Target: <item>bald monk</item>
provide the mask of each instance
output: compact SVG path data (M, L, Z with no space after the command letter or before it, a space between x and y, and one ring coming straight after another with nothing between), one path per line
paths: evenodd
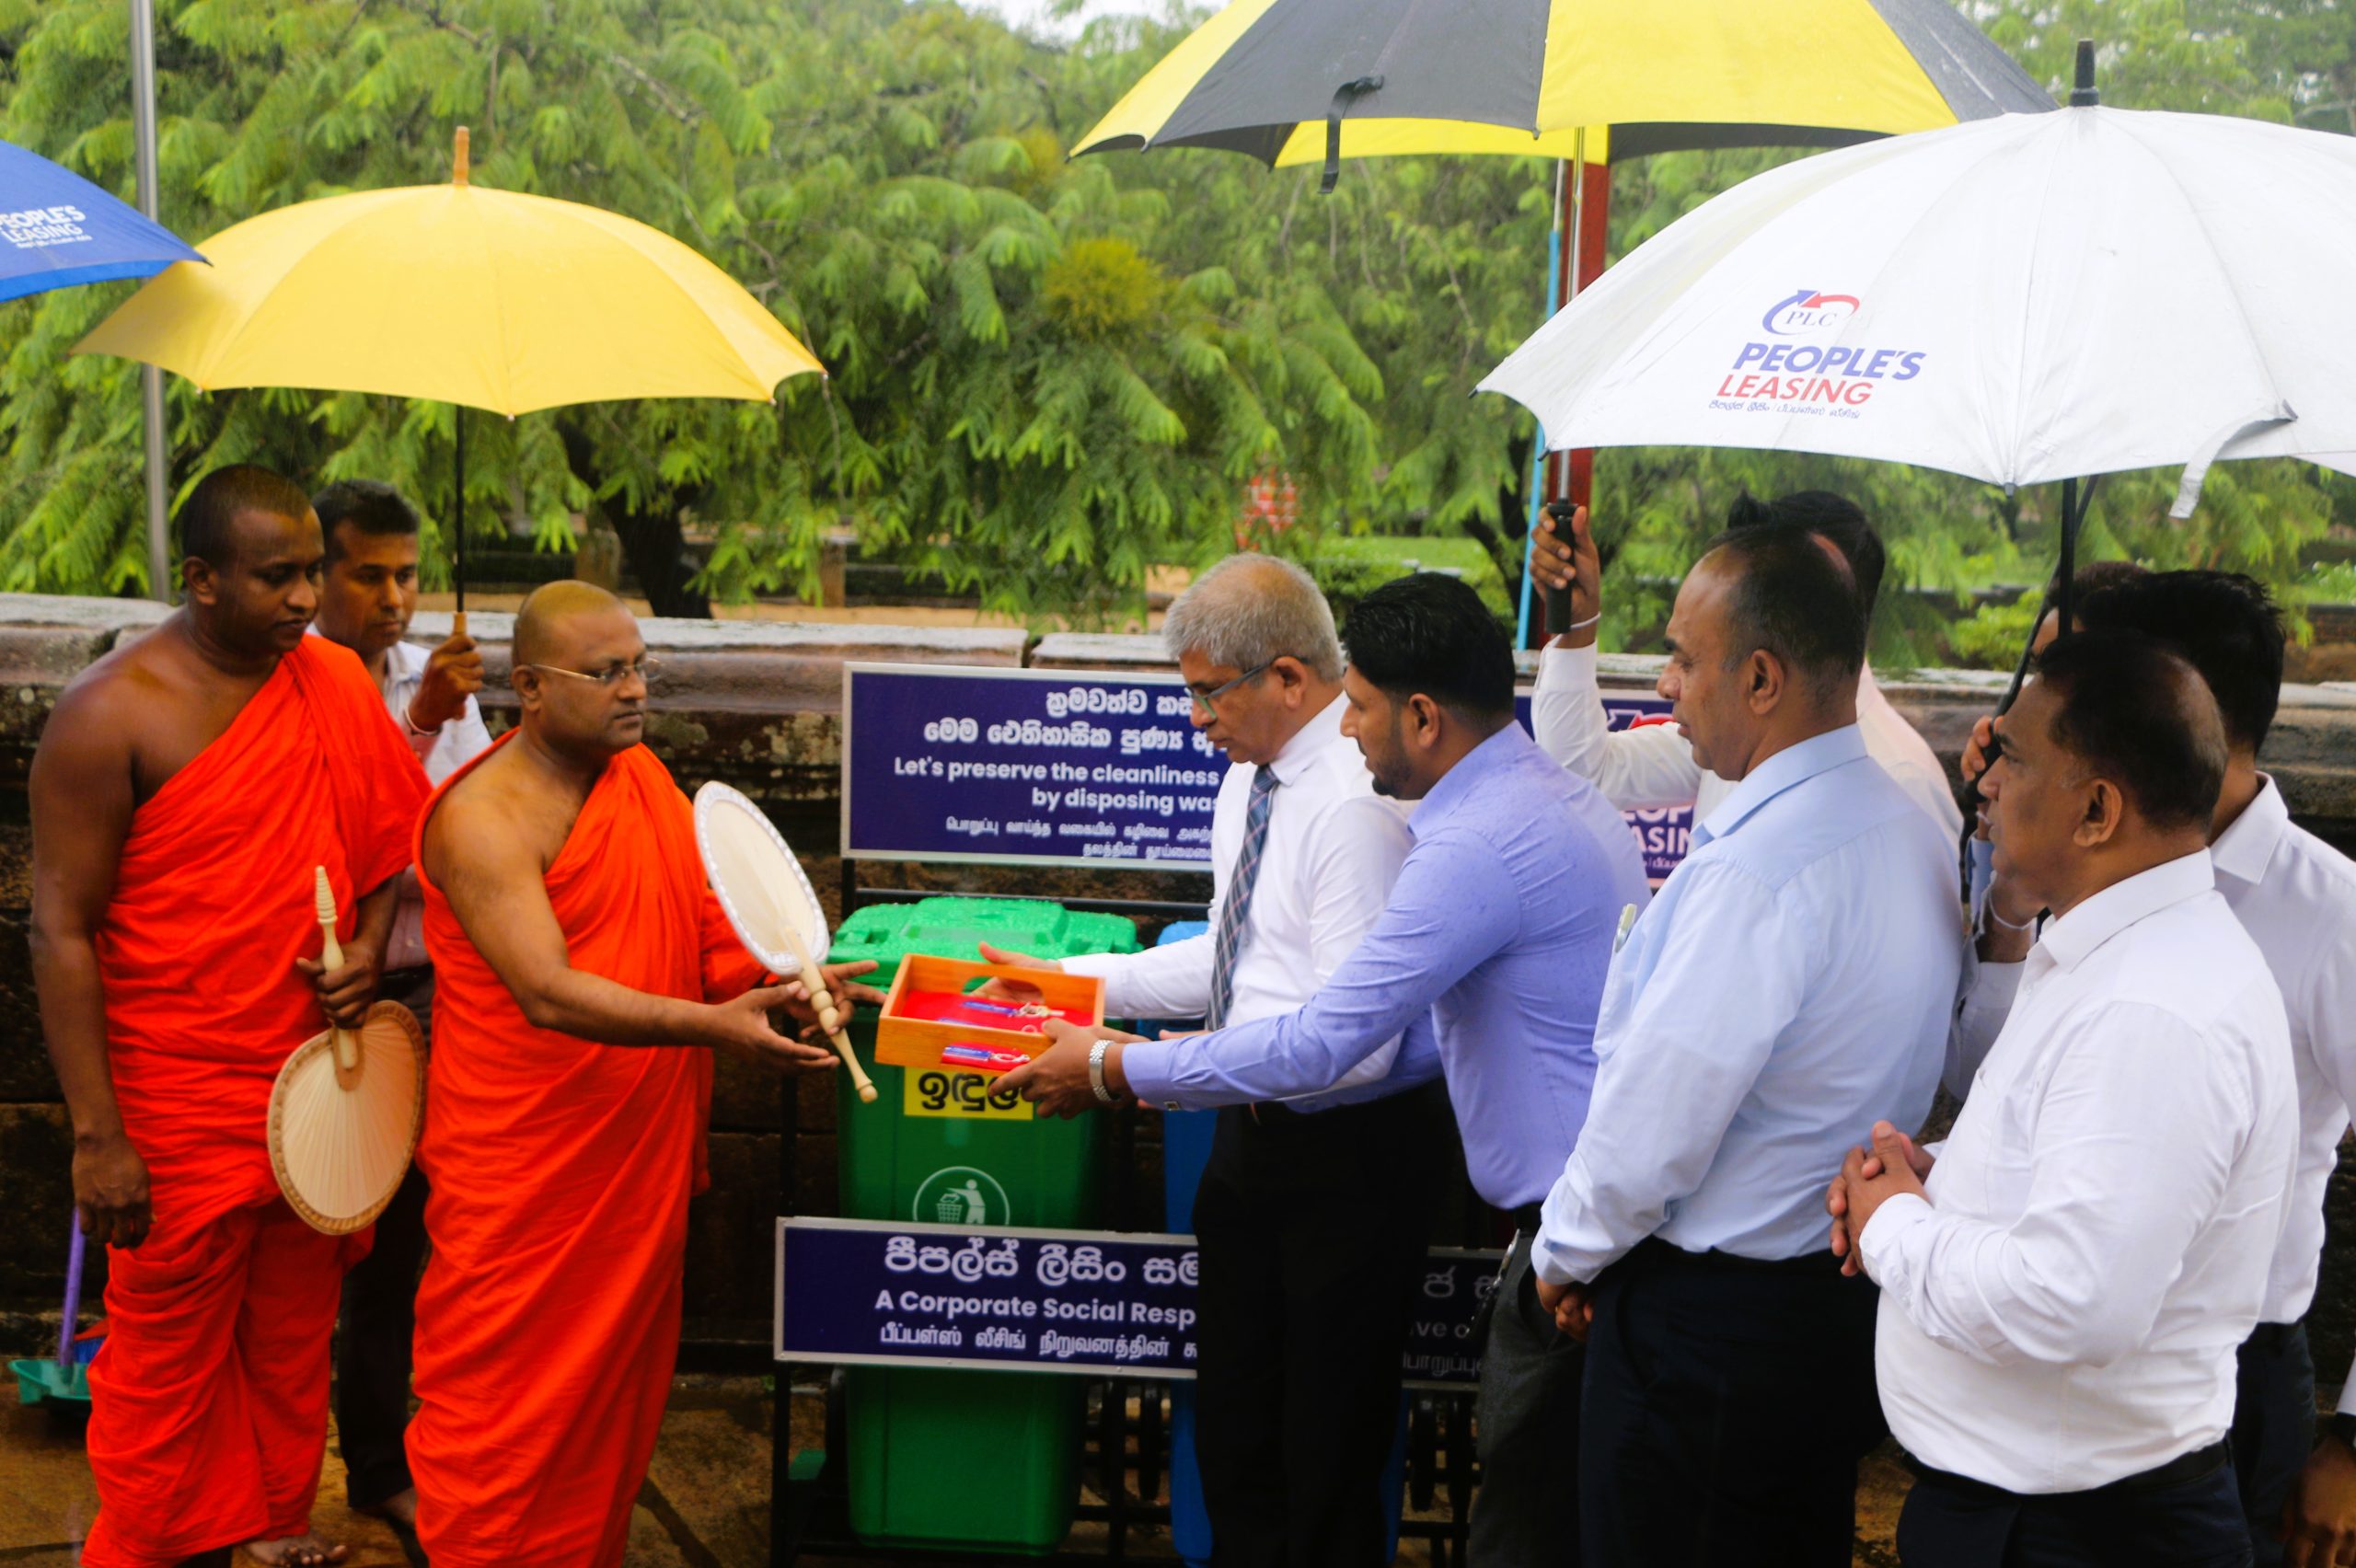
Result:
M108 1340L90 1374L94 1400L87 1444L101 1505L81 1560L91 1568L156 1568L185 1562L225 1564L239 1541L264 1562L306 1568L343 1558L309 1532L326 1427L329 1343L343 1272L368 1239L320 1236L294 1215L279 1193L266 1150L267 1101L284 1059L330 1017L350 1024L372 998L426 779L355 655L304 632L314 614L323 552L319 526L301 489L265 469L238 466L207 475L179 508L184 605L157 628L90 666L62 694L39 745L29 778L34 842L32 949L41 1021L72 1119L74 1194L85 1232L109 1248ZM340 909L343 968L319 973L314 867L325 866Z
M567 581L536 590L519 612L511 643L521 723L439 789L421 824L419 859L427 945L438 979L423 1160L432 1257L418 1298L414 1389L421 1405L407 1435L421 1539L435 1568L609 1568L621 1563L631 1508L653 1451L677 1350L688 1197L703 1184L701 1152L715 1050L784 1073L830 1070L832 1053L778 1033L768 1015L781 1007L811 1020L801 986L765 986L705 882L687 800L642 741L650 665L634 617L604 589ZM834 970L831 989L872 966Z

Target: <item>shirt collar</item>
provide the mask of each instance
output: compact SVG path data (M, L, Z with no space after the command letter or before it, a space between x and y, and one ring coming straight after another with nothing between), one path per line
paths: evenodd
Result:
M2118 882L2087 898L2044 928L2038 943L2060 969L2071 970L2119 933L2154 914L2213 889L2214 880L2210 854L2204 849L2165 862Z
M2217 874L2253 886L2260 882L2290 823L2287 806L2270 777L2260 774L2260 790L2228 829L2211 845L2212 857Z
M1517 722L1508 722L1464 755L1443 776L1416 805L1410 827L1419 827L1439 820L1468 795L1482 779L1510 765L1521 752L1535 745Z
M1749 816L1779 794L1831 769L1866 756L1861 731L1854 723L1811 737L1777 752L1746 775L1711 812L1703 825L1710 838L1722 838L1737 830Z
M1316 765L1328 747L1341 741L1341 721L1345 699L1337 692L1325 706L1311 717L1287 742L1268 767L1281 786L1293 786Z

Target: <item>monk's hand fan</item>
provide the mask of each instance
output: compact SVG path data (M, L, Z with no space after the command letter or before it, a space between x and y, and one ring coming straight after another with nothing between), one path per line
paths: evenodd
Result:
M407 1171L422 1125L425 1081L425 1043L415 1016L397 1002L373 1003L356 1030L331 1027L298 1047L283 1066L269 1102L268 1146L274 1174L292 1209L315 1229L336 1236L369 1226L391 1200ZM330 973L343 966L332 896L324 867L316 870L316 906L324 939L320 963Z
M813 955L826 952L832 942L817 896L780 833L750 799L725 784L708 781L694 796L694 818L698 844L709 883L746 950L774 974L798 975L808 993L820 1023L849 1072L860 1101L873 1102L877 1093L841 1028L841 1015Z

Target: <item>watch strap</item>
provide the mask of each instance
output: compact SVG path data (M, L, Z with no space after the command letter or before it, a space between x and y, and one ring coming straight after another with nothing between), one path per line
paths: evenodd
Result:
M1112 1042L1100 1039L1093 1043L1089 1053L1088 1065L1090 1081L1095 1096L1102 1104L1112 1105L1119 1103L1118 1097L1113 1093L1106 1083L1104 1067L1106 1055Z

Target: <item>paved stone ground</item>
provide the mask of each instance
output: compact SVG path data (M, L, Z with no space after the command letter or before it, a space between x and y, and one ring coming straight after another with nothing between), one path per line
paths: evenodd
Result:
M768 1491L771 1452L765 1401L758 1379L681 1378L676 1385L655 1458L635 1512L626 1568L767 1568L768 1561ZM96 1511L96 1498L78 1432L12 1401L0 1406L0 1564L9 1568L74 1568L75 1550ZM375 1521L352 1515L343 1506L343 1469L331 1434L315 1522L320 1532L353 1547L349 1568L405 1568L405 1559L390 1532ZM1906 1478L1894 1463L1877 1458L1869 1464L1860 1493L1858 1568L1894 1568L1889 1539ZM797 1450L821 1444L823 1415L814 1399L796 1400L793 1438ZM1132 1559L1171 1561L1166 1538L1131 1536ZM1427 1562L1418 1550L1402 1554L1403 1565ZM808 1568L836 1568L806 1557ZM1090 1545L1076 1531L1074 1551ZM241 1553L238 1568L255 1568Z

